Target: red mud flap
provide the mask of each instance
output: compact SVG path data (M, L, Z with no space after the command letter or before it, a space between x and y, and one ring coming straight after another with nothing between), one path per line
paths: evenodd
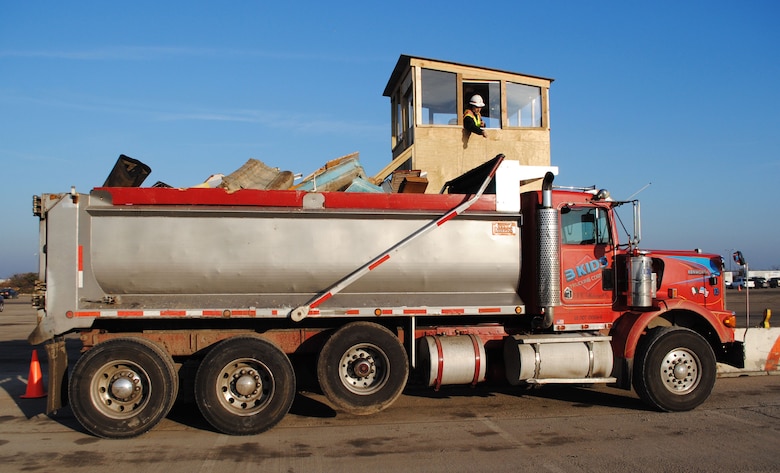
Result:
M735 377L747 375L761 375L765 374L780 375L780 328L748 328L748 329L735 329L735 341L744 343L744 368L737 368L724 364L718 363L718 377Z

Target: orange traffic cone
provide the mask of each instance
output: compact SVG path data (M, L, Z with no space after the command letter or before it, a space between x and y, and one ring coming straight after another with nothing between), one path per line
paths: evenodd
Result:
M29 399L30 398L41 398L47 396L43 386L42 373L40 363L38 359L37 350L33 350L30 368L29 370L28 381L26 392L21 398Z

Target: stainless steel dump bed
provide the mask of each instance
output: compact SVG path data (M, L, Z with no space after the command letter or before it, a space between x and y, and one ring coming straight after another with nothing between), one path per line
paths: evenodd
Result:
M149 188L98 188L87 194L43 195L41 207L41 229L42 269L46 285L44 337L87 326L97 317L289 317L293 309L302 306L403 240L416 236L390 258L349 283L304 316L395 315L420 308L432 314L483 313L518 310L523 305L517 293L520 275L520 211L497 211L497 194L393 194L338 192L306 192L291 190L249 190ZM415 236L426 224L432 231Z

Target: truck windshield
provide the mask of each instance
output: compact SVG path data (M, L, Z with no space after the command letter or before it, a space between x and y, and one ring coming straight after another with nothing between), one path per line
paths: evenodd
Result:
M565 207L561 213L562 243L572 245L601 244L610 244L611 240L610 235L607 214L604 210L597 208L579 208Z

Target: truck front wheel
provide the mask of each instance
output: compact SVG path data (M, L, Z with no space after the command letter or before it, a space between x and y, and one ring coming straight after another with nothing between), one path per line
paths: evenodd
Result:
M286 354L269 341L253 336L235 336L219 343L211 349L202 361L196 374L195 385L196 402L205 419L216 429L229 435L250 435L263 432L277 424L288 412L294 400L296 389L295 372Z
M69 401L74 415L84 428L96 436L113 439L135 437L150 430L167 415L175 400L178 387L178 378L172 358L162 348L147 340L139 338L116 338L99 344L85 353L75 365L69 387Z
M405 350L399 339L385 327L370 322L354 322L344 326L338 330L328 339L319 355L317 366L317 375L320 386L327 398L338 408L351 414L364 415L375 413L385 409L399 397L405 387L409 373L408 361Z
M714 386L717 368L715 355L709 343L697 333L688 329L676 327L661 327L650 330L639 342L634 365L634 388L641 399L655 408L664 411L686 411L696 408L708 398Z

